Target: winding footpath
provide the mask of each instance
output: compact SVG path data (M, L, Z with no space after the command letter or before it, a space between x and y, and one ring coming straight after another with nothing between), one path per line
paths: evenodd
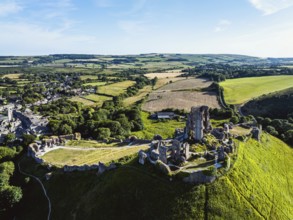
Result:
M47 194L47 192L43 184L39 178L33 175L27 173L21 170L20 164L21 160L18 163L18 169L21 174L34 178L41 186L44 194L48 202L48 211L47 220L50 220L51 216L51 203L50 199Z

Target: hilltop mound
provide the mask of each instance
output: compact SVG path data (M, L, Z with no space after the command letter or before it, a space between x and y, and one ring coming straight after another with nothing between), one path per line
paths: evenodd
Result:
M250 139L247 143L239 142L238 159L228 174L220 178L214 183L209 185L191 186L175 180L171 181L166 177L161 176L153 170L153 166L139 166L135 160L127 165L106 173L99 177L93 172L63 174L62 172L55 173L49 181L44 181L52 202L52 219L174 219L285 219L293 219L292 197L293 189L292 184L293 174L291 169L293 164L293 157L292 150L282 141L267 134L263 134L260 142ZM24 213L24 209L18 211L17 219L22 219ZM33 205L35 201L27 201L22 202ZM29 219L34 219L33 213L31 215Z

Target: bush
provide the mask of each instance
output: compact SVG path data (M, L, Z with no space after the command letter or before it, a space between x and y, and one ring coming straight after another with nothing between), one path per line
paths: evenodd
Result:
M12 186L4 186L0 191L0 207L8 208L13 207L14 204L18 202L19 202L22 197L22 192L20 187Z
M12 175L14 173L15 167L13 162L9 161L10 162L5 162L0 164L0 173L3 174L4 174L4 173L8 175Z
M0 147L0 162L3 161L11 160L16 154L16 153L15 149L10 148L6 147Z

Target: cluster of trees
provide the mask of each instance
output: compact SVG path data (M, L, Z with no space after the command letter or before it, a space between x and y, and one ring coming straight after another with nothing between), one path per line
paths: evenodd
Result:
M265 130L272 135L273 135L281 139L290 145L293 146L293 118L289 118L288 120L284 119L274 119L259 117L256 118L256 119L258 123L262 125L264 130Z
M262 124L264 129L271 134L278 137L292 146L293 146L293 88L292 88L262 96L256 99L252 100L247 103L242 107L242 111L246 114L251 114L256 116L258 123Z
M10 184L10 180L13 176L15 171L15 166L12 160L19 154L20 150L20 149L4 147L0 147L0 216L10 209L17 203L21 200L22 196L22 190L20 187L16 186Z
M207 78L217 82L224 81L225 79L236 78L249 77L258 76L281 75L293 75L293 69L287 68L271 65L244 65L234 66L227 64L205 64L207 65L198 66L194 68L183 69L184 74L181 75L185 77L192 76L197 76Z
M34 110L39 112L43 115L51 116L50 119L49 125L53 133L57 135L66 134L70 134L74 132L80 132L83 137L98 139L119 138L127 137L131 131L138 131L143 129L143 124L141 118L139 108L124 108L119 103L115 103L115 101L107 101L101 108L97 107L83 107L80 103L74 102L64 99L53 102L50 104L34 107Z
M8 84L11 85L16 85L17 83L18 82L14 80L6 77L2 78L0 78L0 85L4 85L4 86Z

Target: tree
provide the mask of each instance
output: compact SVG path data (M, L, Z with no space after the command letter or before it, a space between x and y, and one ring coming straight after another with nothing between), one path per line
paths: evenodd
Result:
M266 129L267 132L272 135L277 136L278 134L278 133L274 127L272 126L267 126Z
M68 134L72 134L73 133L72 128L72 127L66 124L62 124L59 129L59 133L64 135Z
M111 132L109 128L98 128L96 132L97 134L97 138L98 140L107 139L111 136Z
M6 135L4 140L6 144L13 142L16 138L15 134L14 133L10 133Z
M23 146L26 147L30 144L34 142L36 138L35 137L34 135L24 134L22 138L23 138Z
M14 163L11 161L7 161L9 162L4 162L0 164L0 173L2 174L6 174L11 176L14 172L15 168Z
M285 141L291 145L292 147L293 145L293 130L289 130L285 132Z
M233 116L232 118L231 116L230 122L234 123L232 124L237 124L239 122L239 118L237 116Z
M6 147L0 147L0 161L4 161L12 159L15 155L16 153L15 149L13 149Z

